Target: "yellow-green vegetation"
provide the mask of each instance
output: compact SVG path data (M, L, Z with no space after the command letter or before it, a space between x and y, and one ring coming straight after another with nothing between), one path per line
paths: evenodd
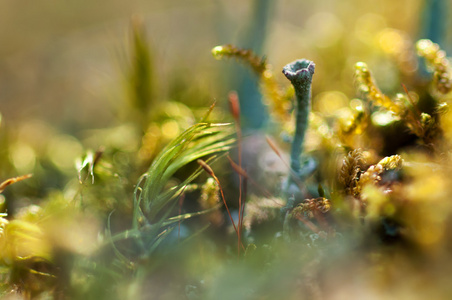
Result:
M416 48L432 75L427 85L419 72L405 72L406 64L396 64L410 84L400 86L400 90L383 92L367 63L353 61L355 77L350 76L350 85L355 84L356 93L349 97L337 90L310 90L316 79L314 69L321 64L303 58L285 66L282 72L290 82L279 81L265 57L258 56L251 50L229 45L214 47L212 53L216 59L235 58L246 64L257 76L272 119L270 127L257 132L241 132L240 105L248 100L230 92L231 113L225 111L226 103L214 103L209 107L195 108L177 101L159 98L152 56L142 22L134 18L130 51L124 64L125 99L116 124L104 129L88 130L76 138L36 120L13 128L0 128L6 133L2 141L2 167L12 175L0 184L0 295L6 299L367 299L449 299L452 295L449 279L452 268L452 181L451 172L452 113L449 109L451 70L445 52L429 39L409 44L400 31L381 32L380 43L398 59ZM400 41L397 51L388 46L388 41ZM50 179L58 183L50 189L43 188Z

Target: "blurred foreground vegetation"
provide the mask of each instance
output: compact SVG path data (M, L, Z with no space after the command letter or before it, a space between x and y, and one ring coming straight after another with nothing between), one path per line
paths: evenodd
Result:
M95 55L83 44L71 49L87 59L75 69L62 71L56 66L67 59L58 49L68 49L63 44L77 45L79 37L56 41L53 54L42 48L28 54L11 54L21 47L20 37L0 50L0 87L4 86L2 106L0 169L0 294L6 299L423 299L449 299L452 294L448 276L452 270L452 242L451 168L452 114L448 105L452 87L451 69L446 53L450 38L445 31L441 1L360 2L352 1L319 1L303 8L292 1L277 6L273 1L255 1L236 12L247 20L243 30L225 30L234 28L233 3L218 1L213 6L202 1L191 11L185 7L171 10L172 20L205 12L214 22L206 28L200 20L174 37L166 51L153 38L152 22L169 27L169 20L154 14L130 19L127 41L110 48L110 61ZM294 136L297 107L292 86L280 73L282 66L299 57L314 61L312 104L302 152L298 154L302 170L291 170L295 157L289 157ZM123 7L117 2L97 18L114 19ZM171 6L135 2L131 6L166 11ZM182 36L191 30L219 38L201 40ZM70 80L81 80L83 89L99 93L94 97L76 91ZM53 16L61 9L50 5L37 8ZM86 14L85 21L96 23L95 14ZM12 4L2 11L16 12L19 8ZM52 31L44 25L42 40L50 40L44 33ZM75 15L83 12L82 6L74 6ZM58 20L69 27L74 26L70 21ZM298 24L299 14L305 22ZM23 37L22 43L32 43Z

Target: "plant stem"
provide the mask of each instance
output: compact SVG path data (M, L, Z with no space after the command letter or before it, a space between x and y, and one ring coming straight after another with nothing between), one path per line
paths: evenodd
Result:
M295 135L292 143L291 156L291 167L295 174L300 174L301 168L300 155L302 154L305 134L308 126L308 119L310 108L311 88L312 78L315 68L315 64L311 61L304 59L297 60L287 65L283 68L283 73L291 82L294 87L297 101L296 116L296 122Z

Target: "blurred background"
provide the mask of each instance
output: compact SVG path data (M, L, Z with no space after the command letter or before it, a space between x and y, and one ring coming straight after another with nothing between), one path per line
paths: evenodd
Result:
M311 132L307 133L306 151L317 150L325 167L311 185L319 196L324 193L321 183L337 181L336 164L347 154L335 150L338 128L332 120L343 112L352 114L353 99L360 96L355 81L355 62L366 62L383 93L391 98L403 91L402 84L412 93L422 112L431 113L437 108L430 84L432 77L416 54L415 42L422 38L430 39L452 54L451 20L452 7L449 0L279 0L169 0L165 1L137 0L122 1L50 0L28 1L0 1L0 180L31 173L33 177L7 188L0 196L0 212L10 220L25 220L48 235L48 241L33 237L39 247L23 247L26 251L43 250L30 258L46 258L51 245L57 250L53 261L66 274L76 273L74 287L91 285L93 289L104 281L102 268L81 263L73 268L68 264L68 252L74 257L91 255L103 231L117 233L129 229L132 222L135 184L162 148L190 126L199 121L213 102L218 101L209 120L222 122L233 120L228 111L228 92L236 90L240 99L243 129L271 131L277 140L285 124L272 127L271 118L261 100L256 76L245 66L234 61L215 60L210 50L217 45L232 44L266 57L282 90L290 85L281 72L284 65L300 58L312 60L316 65L312 91L313 120ZM375 281L383 287L398 282L407 282L407 295L415 295L427 279L443 285L449 294L450 269L444 267L443 258L449 262L452 246L446 233L450 231L449 167L431 167L430 157L423 157L411 179L407 181L408 190L400 189L396 203L405 204L406 197L413 197L413 209L401 205L402 217L422 229L413 233L413 241L433 259L419 259L426 267L413 268L397 255L386 260L385 253L366 249L380 249L380 227L386 233L394 228L379 220L372 236L365 228L355 236L364 249L349 246L356 252L335 253L331 258L344 257L355 258L352 253L364 253L361 258L370 261L373 268L339 259L335 269L323 275L331 285L332 299L348 299L353 285L342 284L343 269L352 270L356 286ZM174 274L179 274L179 262L174 263L174 272L160 273L151 269L147 275L158 274L155 288L165 290L163 283L184 282L182 288L187 295L206 279L213 278L212 291L220 291L239 284L243 277L231 276L235 283L228 285L222 277L209 276L230 249L218 251L216 244L228 244L225 231L211 235L215 243L200 242L213 259L196 248L192 260L187 260L185 276L198 277L203 280L188 286L184 280L174 280ZM418 138L404 127L388 126L390 120L375 125L379 131L369 130L368 138L350 142L350 148L367 148L375 159L419 147ZM309 255L299 258L300 249L275 248L284 263L276 266L272 286L262 280L262 287L280 287L274 295L285 289L284 278L294 279L291 272L281 277L286 267L299 272L313 261ZM234 190L229 168L214 167L225 191ZM207 209L187 199L186 204L179 203L178 214ZM175 186L193 171L187 166L166 183L165 187ZM225 274L245 274L249 283L261 274L237 269ZM111 267L107 257L115 257L109 248L98 255L107 267ZM268 249L262 246L255 262L256 270L264 266L261 259ZM322 247L323 239L309 235L313 245L318 241L319 248L309 246L312 254ZM179 234L184 239L184 230L198 231L195 221L192 227L179 227ZM411 243L406 245L415 262L419 256ZM268 147L263 138L248 148ZM270 181L281 190L282 185L267 174L260 172ZM403 181L393 173L382 181ZM60 286L66 287L70 277L61 276ZM321 131L325 119L333 129ZM138 293L140 289L130 288L124 283L124 290ZM289 149L291 143L280 143L283 152ZM451 128L452 118L449 114L445 128ZM359 136L364 129L357 128L351 136ZM374 277L363 278L363 269ZM333 298L340 285L342 292L337 298ZM363 222L356 214L356 228ZM429 197L440 200L431 206ZM27 227L25 236L36 233ZM280 179L279 170L269 170ZM299 269L296 258L303 262L303 268ZM168 237L169 244L180 236ZM370 288L366 296L374 295Z
M219 0L169 1L62 1L46 0L37 2L21 1L5 1L0 4L0 109L5 123L35 119L43 119L73 134L82 128L105 126L116 116L114 109L123 100L121 60L130 41L130 20L133 15L139 15L145 24L153 57L159 98L170 98L178 96L178 101L207 105L213 98L222 99L230 87L224 81L225 63L214 62L209 49L219 44L231 43L244 47L255 47L257 52L266 55L281 80L280 71L286 63L303 56L317 62L315 89L324 91L339 89L353 96L352 66L356 61L373 59L367 62L377 75L392 64L386 56L397 55L402 43L417 40L423 33L422 10L428 4L420 0L380 1L334 0L282 1L223 1ZM251 28L256 21L257 7L265 2L267 18L263 28ZM382 78L388 89L390 78ZM450 36L439 42L448 44Z

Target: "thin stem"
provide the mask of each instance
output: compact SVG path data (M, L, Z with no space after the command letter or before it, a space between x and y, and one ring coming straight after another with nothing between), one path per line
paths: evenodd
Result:
M229 99L230 109L234 118L235 122L236 132L237 136L238 152L238 158L239 168L242 169L242 137L240 119L240 105L238 96L236 92L229 92ZM238 224L238 245L237 243L238 259L240 256L240 246L242 243L241 239L242 231L243 210L242 209L242 176L239 172L239 201Z
M237 236L239 236L239 233L231 214L229 208L225 199L222 187L220 182L209 165L201 159L198 159L197 161L200 166L215 180L218 185L220 190L220 194L228 214Z

